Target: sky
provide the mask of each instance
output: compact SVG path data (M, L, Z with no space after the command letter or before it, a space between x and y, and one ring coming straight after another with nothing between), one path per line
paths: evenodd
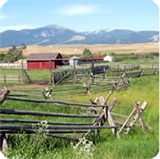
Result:
M26 28L30 29L44 26L48 25L55 24L69 28L78 31L97 31L103 29L109 28L122 29L127 29L137 31L150 30L155 31L159 31L159 9L157 5L151 0L8 0L8 2L4 4L2 8L0 8L0 32L11 29L16 30L24 29Z

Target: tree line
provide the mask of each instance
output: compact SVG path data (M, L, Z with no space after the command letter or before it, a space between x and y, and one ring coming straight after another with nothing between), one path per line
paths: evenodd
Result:
M17 47L13 45L6 53L4 52L3 51L0 55L0 61L7 62L11 62L11 63L16 61L20 59L24 59L25 57L23 55L23 50L27 48L27 46L23 44L19 47Z

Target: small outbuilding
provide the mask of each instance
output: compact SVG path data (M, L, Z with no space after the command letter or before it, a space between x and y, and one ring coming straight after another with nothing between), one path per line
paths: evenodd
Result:
M80 63L80 58L78 56L74 56L70 58L69 62L70 66L74 66L74 61L75 63L75 65L79 65Z
M106 55L103 59L103 61L114 62L115 62L115 58L114 57L110 55Z
M55 69L58 65L63 65L62 61L62 57L60 53L32 53L34 54L30 54L27 59L27 69L31 70L35 69L37 70L50 69L51 66L51 69Z

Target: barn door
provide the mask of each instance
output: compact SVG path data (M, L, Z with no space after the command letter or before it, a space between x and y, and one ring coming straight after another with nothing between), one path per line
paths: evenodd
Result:
M39 69L42 69L42 62L40 62L39 65Z

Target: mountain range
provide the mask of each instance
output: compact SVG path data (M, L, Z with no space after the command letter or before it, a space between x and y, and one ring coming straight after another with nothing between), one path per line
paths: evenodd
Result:
M0 48L9 47L13 45L20 46L21 44L30 45L40 45L45 46L55 44L108 44L124 44L143 43L147 43L158 42L159 40L159 31L136 31L120 29L111 29L113 28L99 30L99 31L84 32L80 32L67 28L57 25L50 25L46 26L34 29L24 29L19 31L13 30L8 30L1 33L0 34Z

